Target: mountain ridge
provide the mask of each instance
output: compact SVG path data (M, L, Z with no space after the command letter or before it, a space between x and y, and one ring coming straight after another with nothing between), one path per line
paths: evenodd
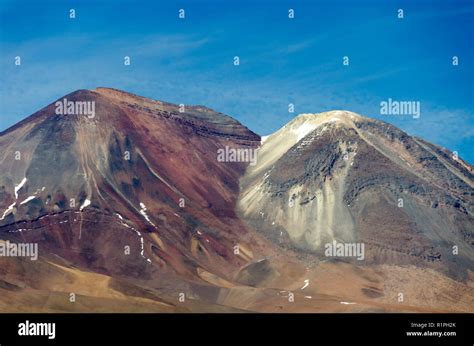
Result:
M111 304L97 305L97 299L112 299L126 311L237 311L289 312L454 311L465 311L474 292L468 285L472 280L472 196L470 166L452 160L447 153L427 142L420 142L391 125L343 110L298 116L265 140L231 117L202 106L179 106L108 88L98 88L94 91L80 90L61 97L73 101L95 101L95 117L55 114L54 102L0 134L0 145L3 155L0 160L0 239L15 242L34 242L39 244L40 256L37 264L23 258L5 258L5 265L0 268L0 307L9 309L8 299L18 302L18 309L30 309L45 311L115 311ZM334 242L363 242L366 246L364 262L349 258L327 258L322 251L324 244ZM244 161L220 162L217 153L226 148L256 150L257 160L255 167ZM70 282L75 282L83 303L73 306L61 297L72 289ZM403 288L411 300L401 305L391 299ZM422 276L426 282L421 293L412 282ZM442 297L440 301L424 301L424 294L436 294ZM454 243L459 246L459 257L448 253ZM288 293L295 294L295 302L288 304ZM46 293L55 298L46 303L42 300ZM403 209L396 206L400 197L405 201ZM177 299L182 292L186 301Z

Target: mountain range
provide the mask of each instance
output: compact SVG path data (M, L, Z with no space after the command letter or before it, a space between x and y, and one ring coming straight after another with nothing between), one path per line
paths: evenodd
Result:
M0 311L13 312L389 312L462 312L474 309L474 167L441 147L407 134L392 125L347 111L301 114L270 136L261 137L234 119L204 106L174 105L106 87L69 93L0 134L0 242L5 243L38 244L39 258L0 256Z

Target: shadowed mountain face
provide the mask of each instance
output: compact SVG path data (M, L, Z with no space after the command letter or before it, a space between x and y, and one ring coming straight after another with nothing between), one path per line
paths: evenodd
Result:
M179 106L148 99L114 89L101 88L91 91L81 89L58 100L81 106L61 115L55 102L0 134L0 240L15 243L38 243L39 261L23 257L0 257L0 310L5 311L394 311L469 311L472 307L474 181L472 167L434 145L409 136L390 125L346 112L330 112L317 115L302 115L265 140L260 148L260 137L230 117L201 106ZM325 257L324 246L333 241L348 243L359 242L365 245L364 260ZM258 150L256 166L230 156L220 161L218 152L229 149ZM406 302L396 301L397 292L405 292L411 298ZM87 102L95 108L93 114L85 112ZM68 297L72 291L78 297L73 304ZM420 295L420 287L429 289Z

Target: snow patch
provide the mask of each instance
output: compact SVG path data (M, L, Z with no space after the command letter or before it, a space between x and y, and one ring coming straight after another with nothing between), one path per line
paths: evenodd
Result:
M85 199L84 203L81 205L79 210L81 211L92 203L91 202L89 199Z
M25 199L25 200L20 203L20 205L26 204L27 203L31 200L37 197L35 196L29 196L29 197Z
M124 219L120 214L115 212L115 214L120 220L122 225L132 230L136 233L140 240L140 250L141 248L140 254L142 258L143 258L150 264L152 263L150 259L145 256L144 243L144 239L139 231L125 223L124 220Z
M23 178L21 182L17 185L15 185L14 191L15 195L15 199L18 199L18 191L23 187L27 180L26 176L25 178Z
M16 204L16 202L12 203L14 204L11 204L3 214L3 215L0 219L1 220L2 220L13 211L13 208Z
M305 279L307 280L304 280L304 284L301 288L301 290L305 289L308 285L309 287L309 279Z
M297 135L297 143L309 133L313 130L314 130L316 126L314 124L308 123L304 123L295 129L292 129L292 132Z
M150 219L146 212L147 210L147 209L144 203L140 202L140 206L141 208L140 213L152 226L156 228L156 226Z

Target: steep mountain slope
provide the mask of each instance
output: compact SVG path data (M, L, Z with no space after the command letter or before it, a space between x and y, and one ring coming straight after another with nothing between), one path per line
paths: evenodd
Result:
M234 214L234 206L238 191L238 179L243 172L247 163L237 162L217 162L216 151L224 146L253 148L259 144L259 137L231 118L203 107L188 107L181 113L178 106L147 99L113 89L100 88L94 91L80 90L63 97L69 102L95 102L95 116L55 114L55 102L1 134L0 181L0 229L4 239L26 242L39 242L41 255L59 257L75 265L107 275L146 278L152 279L158 277L166 286L166 275L174 275L202 284L209 281L205 273L212 272L216 281L229 279L235 270L252 258L252 251L247 249L246 229ZM245 255L235 256L232 249L238 242ZM170 286L180 285L169 278Z
M242 180L242 191L238 204L243 217L273 240L324 257L325 245L334 241L345 243L361 242L365 244L365 257L363 263L382 264L412 264L437 268L454 277L465 279L474 268L473 232L474 228L474 176L472 167L460 159L453 160L446 151L407 134L386 123L362 117L350 112L334 111L320 114L302 114L266 139L260 150L257 165L248 167L246 175ZM458 253L452 254L455 246Z

